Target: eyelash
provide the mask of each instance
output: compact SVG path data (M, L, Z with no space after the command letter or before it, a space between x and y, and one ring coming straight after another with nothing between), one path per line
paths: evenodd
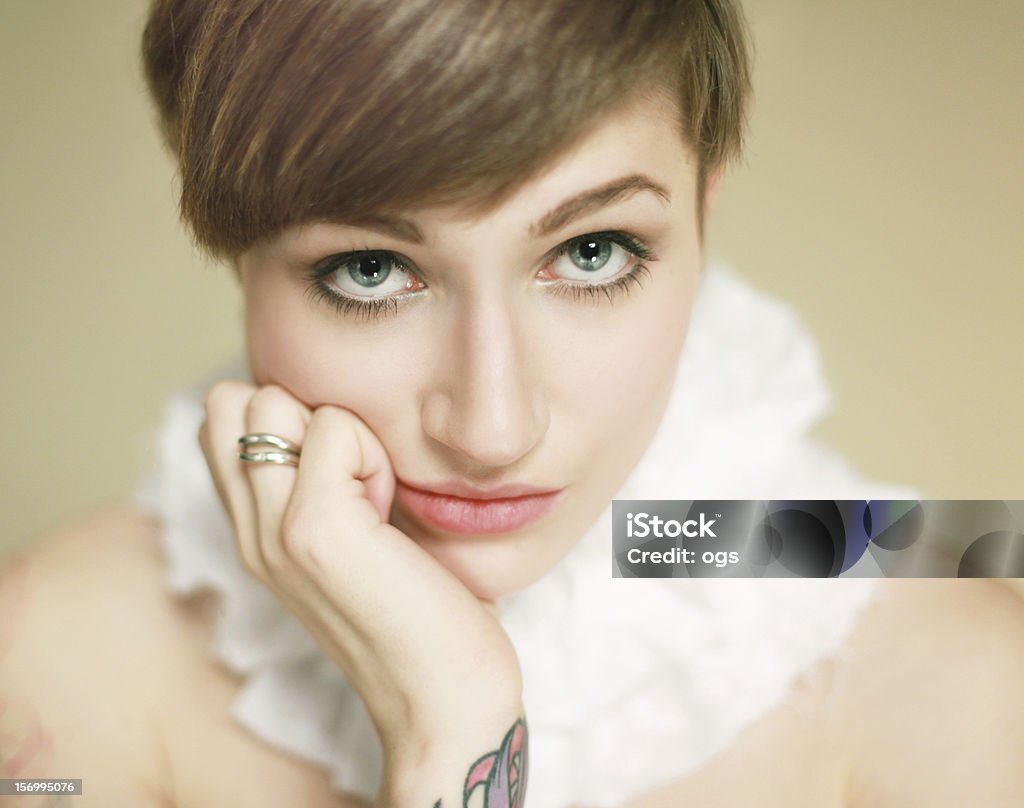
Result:
M331 305L342 315L352 315L369 320L396 314L403 295L392 295L362 300L336 292L325 281L343 261L367 253L387 253L396 269L415 273L413 267L401 256L390 251L365 249L332 255L317 264L306 279L310 284L308 291L310 298L317 302L323 301ZM642 276L651 277L650 269L643 263L636 263L626 272L613 280L602 283L588 283L568 281L547 281L546 285L557 293L575 300L584 299L598 303L602 294L612 303L622 294L628 294L631 285L643 288ZM634 236L621 231L601 231L581 235L562 243L545 262L545 266L568 253L572 246L587 238L607 240L621 247L638 261L657 261L658 259L646 245Z

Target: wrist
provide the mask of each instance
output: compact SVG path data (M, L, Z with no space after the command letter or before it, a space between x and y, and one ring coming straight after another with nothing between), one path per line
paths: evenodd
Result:
M479 797L478 790L487 795L484 804L501 804L496 793L489 793L487 789L503 789L501 796L507 799L525 789L528 752L528 731L524 712L520 702L511 707L499 708L493 705L484 711L479 711L472 722L446 723L430 732L411 729L384 742L384 773L375 808L393 808L411 806L433 808L440 800L441 808L460 808L469 796ZM522 805L522 795L515 801L507 801L508 805Z
M420 682L420 689L415 698L408 692L392 693L388 701L392 706L391 710L378 716L371 715L386 753L415 760L434 748L443 748L449 741L471 736L482 727L506 726L517 717L523 715L523 690L521 674L518 667L513 670L503 668L500 672L476 670L479 675L452 677L458 684L452 687L452 681Z

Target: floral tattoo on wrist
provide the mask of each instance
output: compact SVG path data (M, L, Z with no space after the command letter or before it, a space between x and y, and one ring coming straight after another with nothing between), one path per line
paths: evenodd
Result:
M462 808L469 806L470 799L482 795L484 804L488 808L523 808L528 775L528 732L525 719L518 719L507 732L498 750L485 754L471 765L463 790ZM445 808L439 799L433 808Z

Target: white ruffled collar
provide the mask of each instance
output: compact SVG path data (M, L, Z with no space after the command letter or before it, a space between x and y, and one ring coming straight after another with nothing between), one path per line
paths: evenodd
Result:
M691 772L781 698L792 678L812 661L834 649L871 593L871 581L672 579L632 581L611 578L610 506L564 560L536 584L499 602L501 617L522 661L531 750L529 798L532 808L564 808L574 802L610 807L654 783ZM865 481L839 456L807 436L808 429L826 412L831 402L815 345L791 307L755 289L727 267L712 264L704 269L673 393L658 433L616 497L641 499L920 498L915 490ZM194 436L202 417L202 394L213 378L172 398L158 436L160 466L139 492L138 502L162 520L167 586L179 596L210 587L221 597L213 652L221 661L246 678L231 708L234 718L269 743L331 769L334 786L373 798L382 767L379 744L363 704L297 621L242 566ZM216 376L247 376L238 364Z

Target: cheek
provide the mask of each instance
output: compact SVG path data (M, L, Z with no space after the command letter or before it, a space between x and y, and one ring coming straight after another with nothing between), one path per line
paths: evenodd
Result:
M370 423L401 393L403 380L402 368L390 340L380 338L373 329L353 328L322 308L301 297L282 292L278 294L246 294L247 351L253 378L258 385L278 384L312 408L329 403L351 409Z
M560 357L557 375L562 381L560 389L570 412L578 440L600 444L602 454L616 455L628 447L630 457L636 453L636 444L643 443L657 424L671 388L690 316L697 274L695 269L630 299L626 310L610 315L607 323L595 319L569 329L562 337L575 347Z

